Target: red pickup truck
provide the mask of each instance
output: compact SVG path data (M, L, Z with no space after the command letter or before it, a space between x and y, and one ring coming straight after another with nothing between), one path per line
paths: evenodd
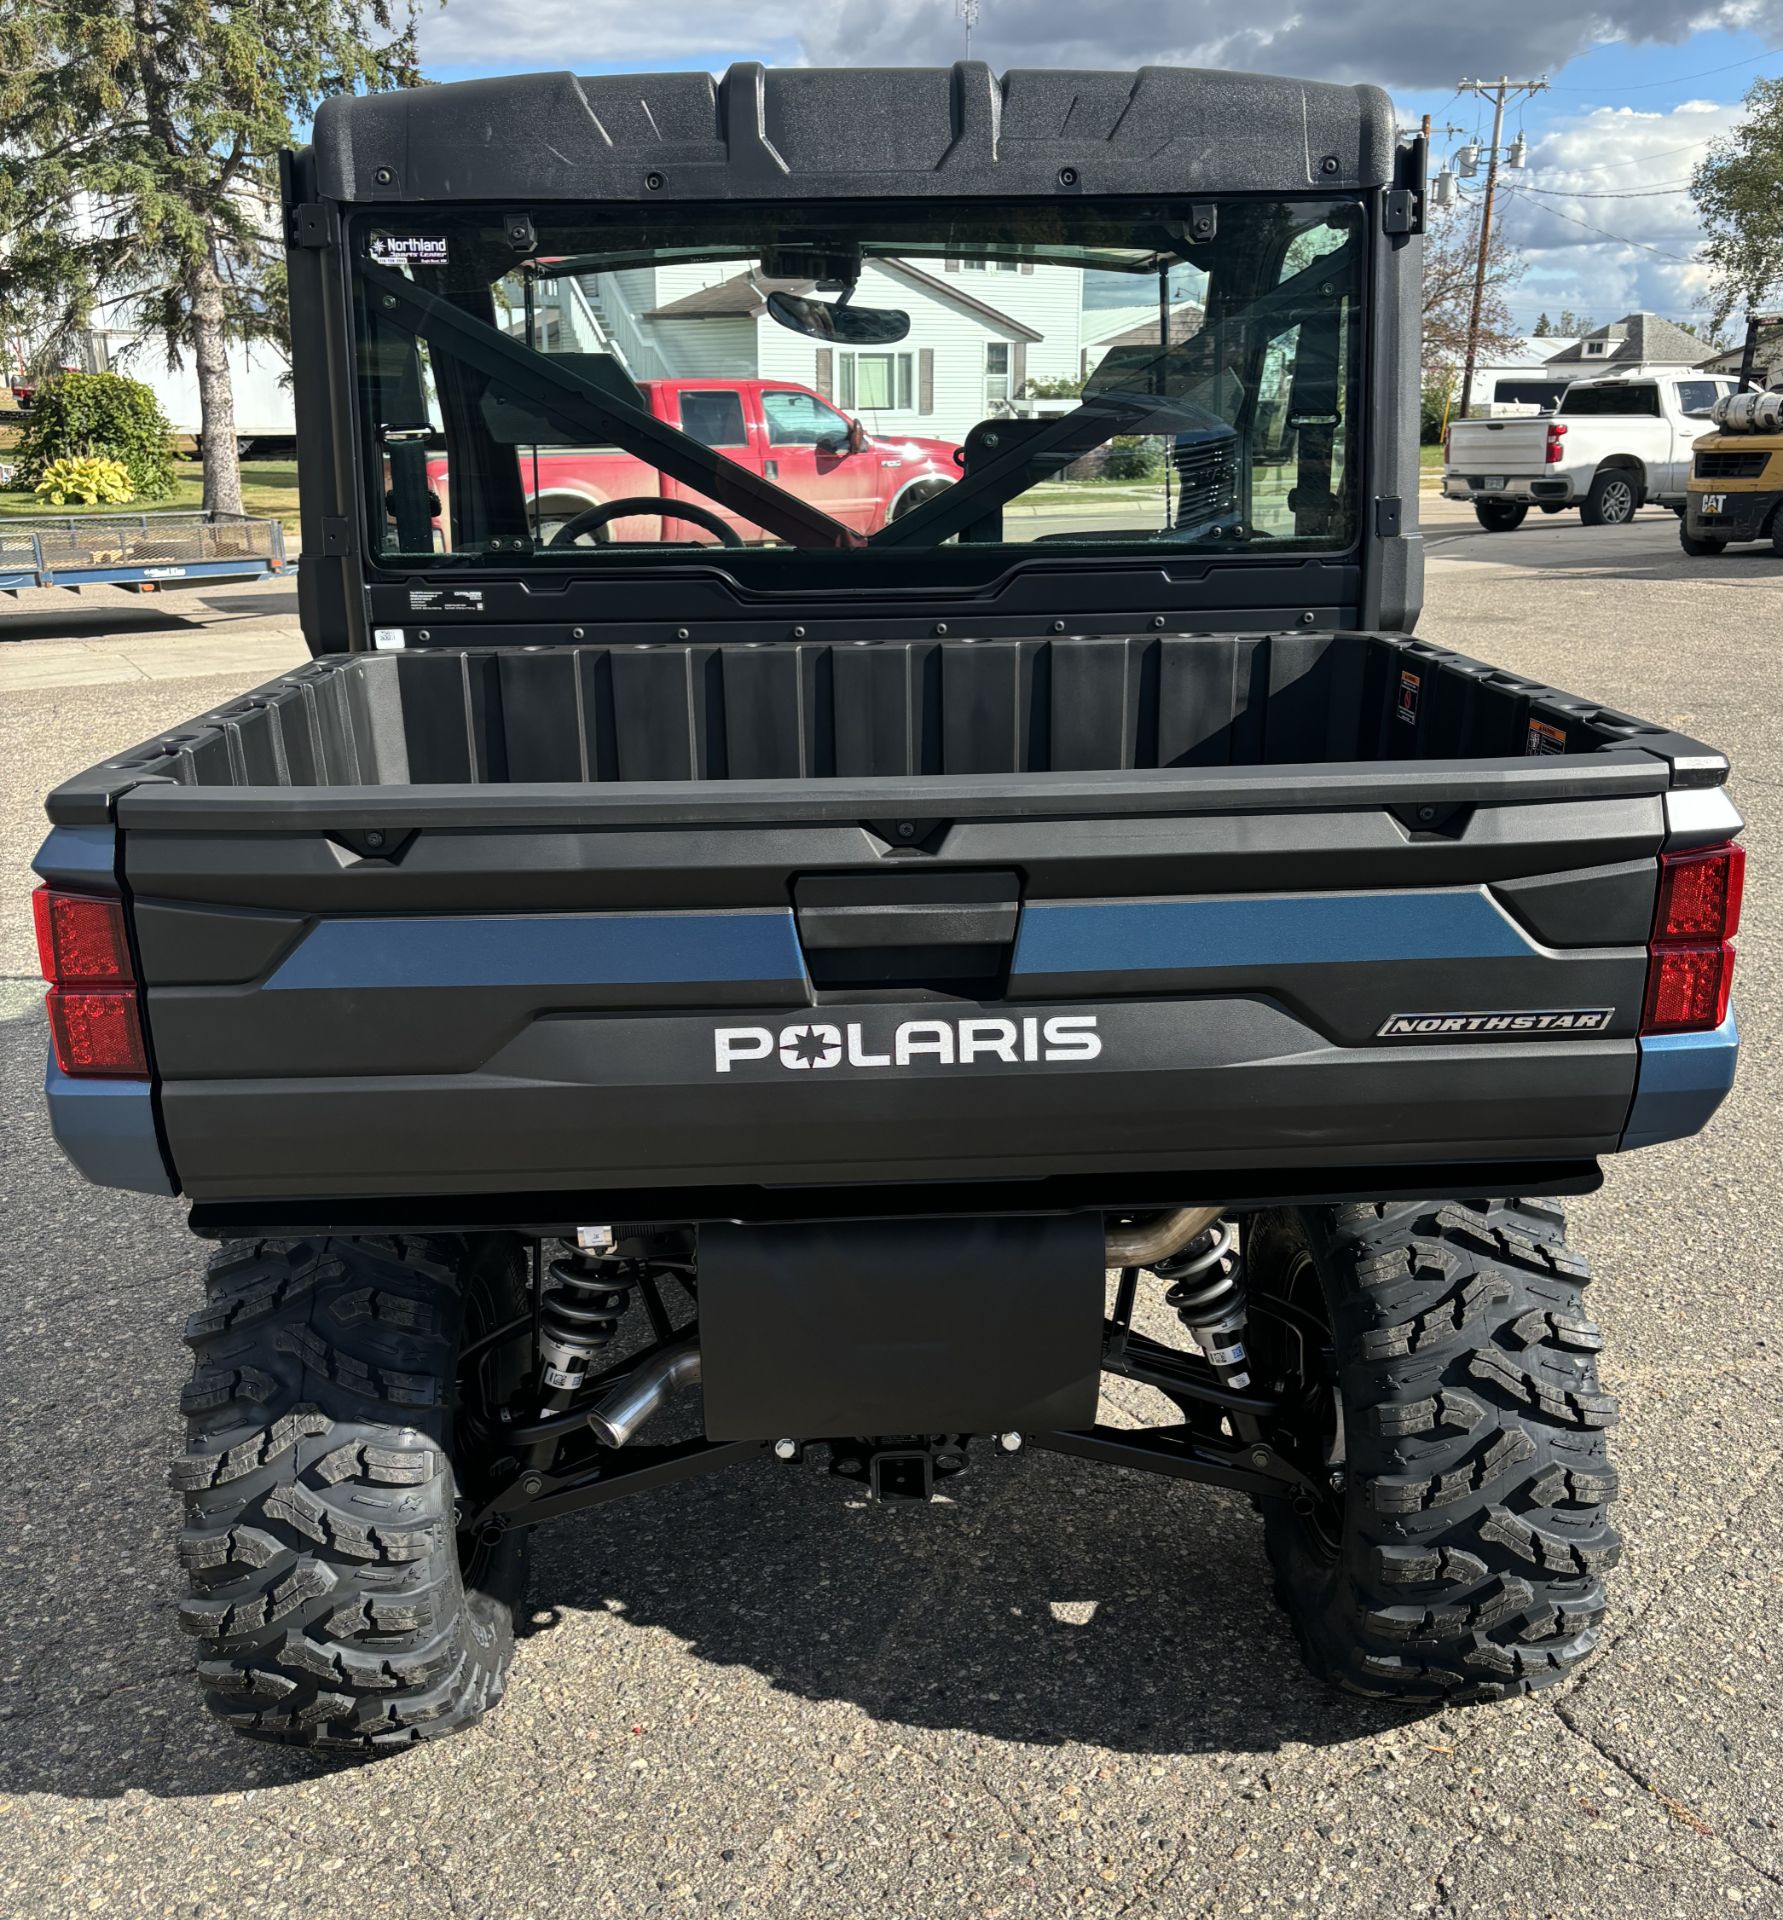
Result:
M818 507L847 526L867 534L959 478L955 447L940 440L877 437L811 389L795 383L755 379L673 378L638 383L654 416ZM760 529L734 511L661 473L644 460L616 449L522 449L519 462L529 505L536 502L539 536L548 540L589 508L629 497L688 503L705 517L716 515L746 541L765 538ZM627 543L661 541L712 543L715 534L693 520L654 514L616 518L588 537ZM428 463L429 485L442 500L450 501L444 459Z

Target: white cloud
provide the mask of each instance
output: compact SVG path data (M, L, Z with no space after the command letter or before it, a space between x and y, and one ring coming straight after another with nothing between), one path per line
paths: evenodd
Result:
M1364 0L1309 6L1302 0L1254 0L1238 9L1225 0L1173 0L1167 7L1134 7L1129 0L985 0L972 51L997 66L1129 67L1147 62L1187 62L1415 87L1449 86L1464 73L1501 70L1510 48L1524 68L1554 68L1603 40L1675 44L1702 28L1743 27L1783 39L1783 0L1595 0L1585 7L1554 0L1498 0L1491 7L1453 2L1408 8L1401 0ZM952 0L811 0L799 11L750 0L691 0L654 10L607 0L453 0L423 22L423 52L434 63L477 66L531 59L551 68L669 67L796 51L815 64L929 64L959 57L963 31Z
M634 67L640 71L678 70L703 65L719 72L734 60L798 60L801 41L785 7L760 0L735 0L721 6L712 0L687 0L657 9L607 0L450 0L450 5L423 15L422 46L425 63L486 70L530 61L539 70L586 72Z
M1531 146L1527 170L1500 176L1509 189L1504 218L1506 236L1528 261L1528 271L1512 302L1520 319L1569 307L1606 320L1641 307L1678 318L1709 306L1705 271L1692 262L1701 237L1686 182L1714 139L1730 130L1740 116L1739 106L1695 100L1663 113L1604 107L1551 123Z

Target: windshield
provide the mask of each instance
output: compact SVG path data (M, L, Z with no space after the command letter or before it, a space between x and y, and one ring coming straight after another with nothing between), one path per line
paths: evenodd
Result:
M924 570L958 571L965 549L1041 545L1099 550L1332 551L1354 541L1359 483L1356 411L1364 225L1356 203L1240 201L1210 205L671 207L652 220L628 208L361 218L354 235L361 424L373 489L374 549L385 565L573 569L720 561L740 578L780 586L804 571L845 584L909 576L913 549L934 550Z

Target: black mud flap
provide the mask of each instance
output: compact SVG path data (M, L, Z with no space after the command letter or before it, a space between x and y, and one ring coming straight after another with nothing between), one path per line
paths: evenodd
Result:
M904 1221L758 1227L723 1225L701 1229L699 1258L700 1329L706 1434L717 1441L876 1434L975 1433L1085 1427L1094 1423L1098 1395L1104 1303L1104 1230L1100 1213L1055 1218Z

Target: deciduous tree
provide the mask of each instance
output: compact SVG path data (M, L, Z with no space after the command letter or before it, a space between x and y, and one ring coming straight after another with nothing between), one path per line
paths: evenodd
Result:
M1434 215L1425 243L1423 282L1424 359L1427 367L1453 370L1464 365L1478 258L1480 208L1471 204L1445 215ZM1504 237L1497 220L1488 244L1486 278L1475 364L1487 364L1510 349L1520 337L1509 308L1507 294L1522 276L1523 262Z
M1783 79L1759 79L1745 97L1745 116L1726 138L1716 141L1693 175L1691 191L1706 238L1699 257L1708 268L1714 299L1712 326L1719 330L1735 310L1751 311L1774 306L1783 294Z

